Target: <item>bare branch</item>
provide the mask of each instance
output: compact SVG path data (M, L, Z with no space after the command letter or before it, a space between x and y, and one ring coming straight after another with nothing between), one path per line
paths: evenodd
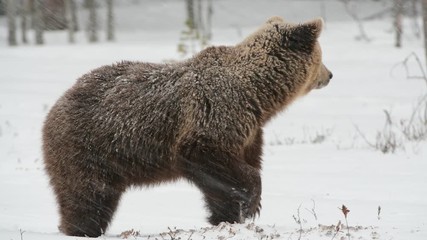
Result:
M359 29L360 35L356 38L363 40L367 42L370 42L371 40L367 35L365 31L362 19L359 17L355 9L351 5L351 0L338 0L343 3L346 11L357 24Z

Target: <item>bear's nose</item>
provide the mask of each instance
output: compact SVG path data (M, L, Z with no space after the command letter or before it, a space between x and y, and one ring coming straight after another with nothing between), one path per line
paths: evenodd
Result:
M329 79L332 79L333 77L333 75L330 71L329 75Z

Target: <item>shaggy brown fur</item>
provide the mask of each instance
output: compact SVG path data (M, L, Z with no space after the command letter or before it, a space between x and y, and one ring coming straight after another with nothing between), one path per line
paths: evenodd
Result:
M279 17L274 17L240 44L230 47L210 47L188 60L172 64L156 64L136 62L124 62L96 69L81 77L55 104L48 115L43 130L43 146L45 166L58 201L61 218L60 230L68 235L93 237L101 235L106 229L115 211L122 193L130 186L152 185L183 178L195 184L203 193L210 213L209 221L214 225L224 221L240 223L260 212L261 178L262 128L269 119L298 97L327 84L332 75L321 63L321 52L317 41L323 22L319 20L297 25L286 23Z

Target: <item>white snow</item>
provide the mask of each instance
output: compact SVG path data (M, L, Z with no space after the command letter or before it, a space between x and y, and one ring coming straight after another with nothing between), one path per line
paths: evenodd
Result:
M401 62L414 51L424 62L422 40L414 37L409 30L405 33L403 49L394 48L390 19L364 23L371 40L367 42L354 40L358 30L356 24L345 18L331 17L320 39L323 50L325 65L335 74L330 85L299 100L272 121L266 128L263 171L262 216L244 224L225 224L210 226L205 220L207 213L203 206L202 197L196 188L183 181L154 188L130 189L125 195L111 225L103 239L194 239L348 239L345 217L339 208L344 204L350 209L348 216L351 239L401 239L422 240L427 238L427 141L412 142L405 139L399 130L399 121L409 119L420 98L427 93L427 85L423 80L407 78ZM95 67L123 60L136 60L157 62L180 58L176 50L182 23L183 9L175 10L182 5L175 2L160 1L144 10L153 14L148 17L151 21L139 28L135 25L127 28L124 22L116 43L101 43L92 45L85 42L83 33L78 33L79 43L71 46L66 43L66 32L47 33L47 46L29 46L6 47L6 27L0 24L0 240L41 240L80 239L62 235L57 228L59 218L54 197L43 169L40 138L43 119L54 102L80 76ZM268 9L259 4L248 4L234 15L227 18L226 10L234 9L221 0L217 7L219 16L214 19L214 44L235 44L264 21L265 16L279 14L277 8L282 6L277 1ZM382 131L386 120L384 110L390 111L394 130L402 146L393 153L384 154L371 147L365 140L375 143L377 133ZM167 15L158 24L166 27L153 29L156 23L152 18L169 11L175 27L169 26ZM247 18L259 8L260 15L241 24L238 32L235 26L241 18ZM133 5L123 5L119 13L137 14ZM420 74L413 58L409 63L412 74ZM314 12L300 15L307 19L320 14ZM335 226L340 220L343 225L336 236ZM291 20L301 20L294 11Z

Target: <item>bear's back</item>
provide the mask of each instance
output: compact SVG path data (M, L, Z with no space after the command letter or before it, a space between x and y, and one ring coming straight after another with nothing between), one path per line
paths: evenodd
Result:
M71 141L71 144L85 146L100 156L114 156L127 159L142 158L146 161L155 160L162 156L170 156L170 148L179 126L181 108L179 91L176 85L180 77L180 73L173 67L169 65L134 62L124 62L113 65L104 66L94 70L78 79L74 86L61 97L50 112L47 121L56 121L57 123L47 125L62 126L56 131L61 131L61 136L67 136L67 141ZM58 134L52 131L51 135Z

